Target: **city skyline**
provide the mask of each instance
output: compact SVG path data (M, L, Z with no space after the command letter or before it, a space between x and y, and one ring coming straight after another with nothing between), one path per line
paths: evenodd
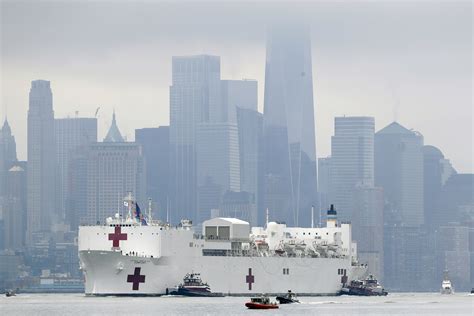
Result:
M29 0L1 2L2 29L0 118L5 117L0 132L0 289L66 289L92 294L166 294L186 270L199 272L217 291L230 294L277 293L291 289L301 294L341 294L373 274L389 292L439 291L439 279L447 268L458 292L468 290L474 282L474 184L471 49L466 46L469 33L463 29L468 19L463 3L431 5L423 2L401 4L385 2L292 3L260 2L255 4L231 2L225 4L145 2L140 4L98 2L46 3L39 7ZM26 80L31 89L22 89ZM107 23L97 17L106 15Z
M2 53L2 103L0 117L7 116L18 144L18 156L21 161L26 159L26 127L24 117L28 106L25 95L31 80L40 79L51 80L55 94L55 117L61 118L79 111L79 116L92 117L99 106L99 137L103 139L110 123L110 111L116 109L123 134L132 141L135 128L168 125L168 89L171 79L171 55L208 53L222 56L222 77L228 79L252 78L259 82L259 111L263 112L265 26L270 18L281 13L283 5L270 9L268 15L262 14L268 7L261 3L250 13L248 26L235 27L236 18L245 14L247 6L234 4L236 17L231 18L227 7L216 7L217 13L209 19L209 26L199 26L192 32L193 40L188 45L170 43L159 35L164 26L179 38L185 39L189 35L178 19L174 22L164 18L155 24L155 29L142 32L142 24L131 27L123 36L127 39L136 31L143 34L136 39L138 45L122 46L110 27L98 25L96 20L80 4L76 4L91 21L90 27L97 27L99 32L86 39L81 31L73 27L78 21L73 19L69 37L61 36L53 42L47 35L58 25L61 16L71 16L70 8L60 8L51 11L51 4L33 11L26 10L24 4L2 3L2 16L4 23ZM470 33L465 27L470 21L463 3L434 6L426 3L418 6L411 4L401 5L384 3L378 6L367 6L367 13L361 13L353 4L309 4L304 17L316 16L312 23L314 90L317 105L316 114L318 157L329 156L333 117L344 115L368 115L376 118L376 131L396 120L408 128L414 128L423 134L426 144L436 144L450 159L459 172L473 172L472 149L452 140L459 134L472 136L472 115L459 115L459 113L472 113L471 82ZM23 30L10 27L14 21L23 21L25 26L35 23L43 11L47 9L50 17L45 27L32 37ZM164 11L159 4L150 4L150 13L156 10L180 17L179 7L167 6ZM405 25L381 19L388 11L398 13ZM125 4L111 11L112 25L116 25L123 11L128 8ZM380 26L378 31L370 31L361 21L368 16ZM77 43L90 44L81 54L70 50L77 44L71 43L72 37L78 37ZM50 49L59 45L64 48L65 53L59 56ZM423 120L411 114L413 109L426 114ZM339 10L339 16L328 19L322 15ZM99 35L108 37L110 47L98 41ZM234 42L239 48L238 52L227 48L229 42ZM118 62L122 63L124 54L132 58L120 68ZM14 40L19 31L25 40ZM420 18L424 20L424 27L416 24ZM221 24L221 30L215 31L212 26ZM210 15L201 8L196 8L200 13ZM35 56L28 55L25 51L35 51ZM144 19L151 23L148 15L144 13ZM98 10L108 9L104 3ZM39 58L41 66L33 62ZM460 111L450 111L453 106ZM199 23L192 19L189 24ZM129 110L131 103L135 111ZM381 17L373 18L379 12ZM156 37L148 44L148 39ZM252 35L247 37L250 28Z

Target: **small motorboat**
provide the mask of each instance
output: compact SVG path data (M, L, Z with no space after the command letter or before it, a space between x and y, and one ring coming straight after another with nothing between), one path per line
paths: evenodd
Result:
M446 269L444 272L444 276L441 287L440 292L442 294L454 294L454 290L448 274L448 270Z
M291 290L288 290L288 291L285 295L277 296L276 299L280 304L287 304L296 303L300 303L295 293L291 292Z
M263 295L259 297L252 297L250 302L248 302L244 305L249 309L275 309L279 308L278 304L274 302L270 302L269 296Z
M7 290L5 293L6 297L16 296L16 295L15 291L11 290Z
M183 283L179 285L174 289L170 291L167 288L166 294L183 296L202 297L222 297L225 295L222 293L211 292L210 288L208 284L203 282L201 278L199 273L187 273L183 280Z

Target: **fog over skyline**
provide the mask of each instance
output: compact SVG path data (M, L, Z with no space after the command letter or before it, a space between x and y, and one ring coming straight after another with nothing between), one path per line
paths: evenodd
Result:
M103 139L111 122L114 108L121 133L132 141L135 129L169 124L169 87L171 83L171 57L180 55L211 54L221 56L222 79L257 79L259 86L259 110L263 111L265 60L265 26L274 19L302 16L310 22L312 31L312 52L317 152L319 157L329 156L335 116L348 115L374 116L377 130L396 120L406 127L416 129L424 135L425 143L439 148L459 172L473 172L472 49L472 2L356 2L283 4L270 2L214 3L173 3L146 1L139 5L131 2L91 1L70 2L61 1L1 1L1 95L0 118L7 116L17 141L19 159L26 160L26 126L29 88L33 79L51 80L55 118L74 116L77 110L80 117L92 117L99 106L99 140Z

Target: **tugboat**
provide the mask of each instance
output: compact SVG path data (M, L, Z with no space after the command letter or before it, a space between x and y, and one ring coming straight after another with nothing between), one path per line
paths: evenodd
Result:
M287 304L296 303L300 303L300 302L297 298L296 294L292 292L291 291L289 289L286 295L277 296L276 299L280 304Z
M252 297L250 302L248 302L244 305L249 309L277 309L280 307L274 302L270 302L270 300L268 296L267 295L263 295L259 297Z
M176 295L198 297L224 297L223 293L212 293L208 284L202 281L199 273L188 273L184 278L182 284L178 285L179 286L168 294L172 295Z
M361 296L384 296L388 295L388 292L384 290L384 288L379 284L377 280L373 275L369 275L366 280L353 280L349 285L342 288L341 294Z
M448 272L447 268L444 272L444 277L442 283L442 285L440 291L441 294L454 294L454 290L451 282L449 279Z

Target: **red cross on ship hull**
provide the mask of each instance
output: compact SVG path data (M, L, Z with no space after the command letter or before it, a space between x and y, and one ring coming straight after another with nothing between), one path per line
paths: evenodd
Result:
M132 286L132 290L136 291L140 289L139 288L140 283L145 283L145 275L141 275L140 272L141 272L141 268L139 267L135 267L134 274L128 275L127 278L127 282L133 284Z
M252 290L252 285L255 281L254 275L252 275L252 268L249 268L248 271L248 275L246 277L246 283L248 283L248 289L249 291Z
M125 233L121 233L121 227L119 226L115 226L115 230L114 233L109 233L108 238L108 240L112 240L113 242L113 247L116 248L120 247L120 241L123 240L127 240L127 234Z

